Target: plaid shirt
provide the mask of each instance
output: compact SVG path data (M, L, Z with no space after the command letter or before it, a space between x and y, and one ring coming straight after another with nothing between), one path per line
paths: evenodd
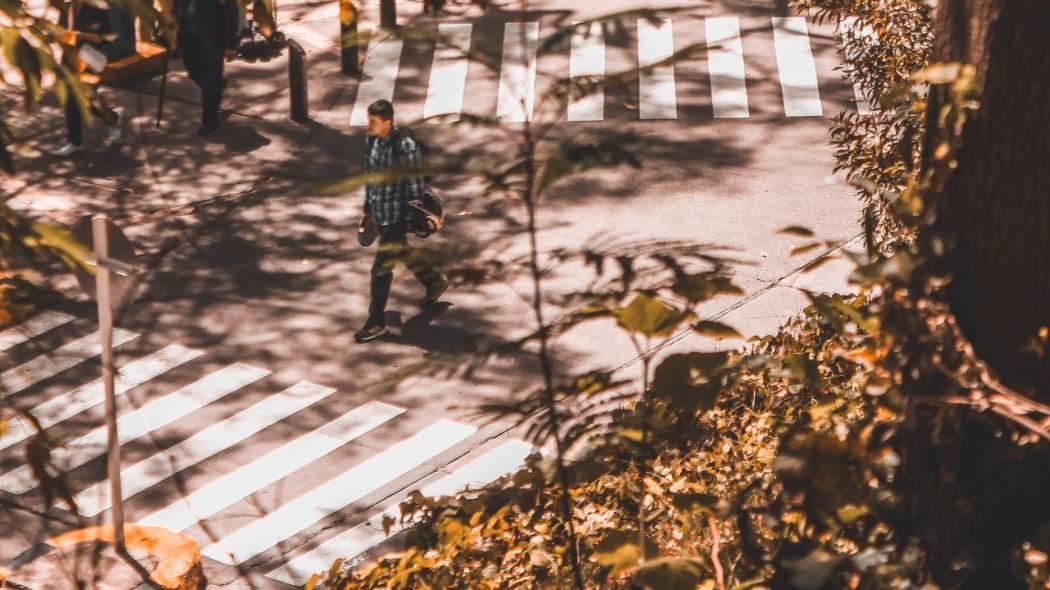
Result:
M408 202L421 197L425 188L423 176L412 176L385 183L368 183L365 189L365 205L378 225L392 225L404 220L404 213ZM396 159L394 153L394 139L398 134L398 129L394 126L385 138L366 136L365 167L366 172L375 172L395 167L409 169L422 167L422 157L418 144L406 134L398 147L400 154Z

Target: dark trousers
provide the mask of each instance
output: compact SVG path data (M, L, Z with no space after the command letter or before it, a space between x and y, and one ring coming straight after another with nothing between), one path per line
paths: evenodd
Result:
M371 271L371 302L369 308L369 323L385 325L383 317L391 289L394 266L399 262L404 263L420 283L428 289L439 284L442 276L430 266L419 250L409 246L407 242L405 223L378 226L379 235L377 251Z
M70 97L67 101L65 109L65 117L67 129L67 137L69 142L75 145L79 146L83 144L83 129L84 125L83 116L79 107L76 101ZM100 102L100 108L92 106L91 111L107 125L111 125L116 124L117 114Z
M191 29L187 29L179 32L179 44L183 52L183 61L189 76L200 88L202 109L201 118L202 125L216 125L219 121L219 112L223 89L224 63L224 53L203 35Z

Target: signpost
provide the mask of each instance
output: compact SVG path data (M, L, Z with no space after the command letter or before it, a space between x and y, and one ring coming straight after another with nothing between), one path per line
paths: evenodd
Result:
M88 243L85 234L90 233L95 258L90 263L96 268L94 273L79 272L77 277L83 289L97 301L101 350L102 374L105 398L105 413L107 436L107 470L112 501L111 514L114 532L114 543L119 552L125 550L123 501L120 473L120 449L117 425L115 390L115 368L112 348L113 310L127 303L129 299L131 279L135 271L135 255L133 247L120 230L103 215L81 218L73 228L73 234L83 243Z

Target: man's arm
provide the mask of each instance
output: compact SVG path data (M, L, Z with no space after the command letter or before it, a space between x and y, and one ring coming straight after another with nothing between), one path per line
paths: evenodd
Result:
M420 170L423 166L421 150L418 145L412 137L406 136L401 142L399 147L401 154L401 164L403 168L410 170ZM407 197L411 200L422 198L425 190L425 180L422 174L403 177L405 189L406 187Z

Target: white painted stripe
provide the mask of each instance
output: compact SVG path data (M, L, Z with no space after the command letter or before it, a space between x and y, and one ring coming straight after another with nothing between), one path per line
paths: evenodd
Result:
M857 56L855 51L851 52L846 45L848 40L866 38L870 40L875 34L871 26L859 27L858 22L858 17L844 17L839 24L839 32L843 39L844 48L847 60L854 62ZM870 102L866 96L860 84L854 81L852 82L858 114L863 115L867 115L873 112Z
M241 563L281 542L387 484L475 433L475 428L443 419L361 463L340 475L280 507L272 513L256 520L203 550L202 554L227 564Z
M365 126L367 122L367 107L377 100L384 99L389 101L393 99L403 45L403 40L387 36L380 37L378 31L368 43L366 57L363 65L361 81L358 86L357 96L350 120L350 126Z
M535 97L537 51L539 38L539 23L535 22L505 23L501 69L498 96L497 117L504 122L518 123L532 120Z
M708 48L708 62L711 85L713 112L715 118L749 118L749 112L744 59L738 18L734 17L706 18L706 41Z
M101 353L99 336L97 332L64 345L51 352L38 356L23 364L0 374L0 399L28 388L44 380L94 357ZM117 347L137 337L138 334L119 329L113 331L113 346Z
M243 387L268 375L269 371L241 364L233 364L175 392L165 395L118 419L118 444L124 444L163 427ZM106 453L107 444L107 429L103 426L67 443L63 448L52 453L52 460L56 467L64 473ZM37 486L37 482L29 465L24 465L0 477L0 488L15 494L21 494Z
M655 24L646 19L638 19L638 47L639 67L644 69L639 74L639 115L641 119L677 119L675 72L673 63L659 66L654 65L671 58L674 54L674 40L671 19L661 19Z
M308 433L209 483L161 510L141 520L141 524L161 526L178 531L186 529L317 460L402 413L404 409L378 402L371 402L347 413L317 430Z
M471 44L472 25L468 23L444 23L438 25L439 45L435 51L423 113L424 118L439 117L441 119L430 119L434 122L445 122L458 121L462 111L469 61L467 55Z
M786 116L819 116L823 114L818 87L816 68L809 40L805 17L772 17L775 49Z
M336 390L306 382L301 382L277 394L271 395L234 415L198 432L189 438L136 464L122 470L123 496L127 498L150 487L235 445L281 420L332 394ZM76 498L86 511L96 514L108 508L111 502L107 482L100 482L78 494Z
M177 345L170 345L159 351L135 360L118 369L118 374L115 380L115 395L122 395L131 389L172 369L203 355L203 351L193 350ZM33 408L29 412L40 424L41 428L48 428L96 405L104 402L104 387L100 379L53 398ZM30 423L20 418L10 420L8 432L0 439L0 450L5 449L33 435L37 431Z
M0 353L28 340L71 322L75 317L64 313L50 310L36 315L19 325L0 332Z
M385 517L400 519L400 503L393 505L380 514L376 515L318 546L313 550L298 557L268 573L267 577L293 585L303 585L312 574L327 569L334 560L341 557L350 561L381 543L391 536L407 527L397 522L391 527L389 535L383 531L382 523ZM426 496L433 497L452 495L468 488L476 489L517 470L532 451L531 445L521 441L514 440L506 442L446 476L422 488L421 493Z
M570 79L601 76L605 75L605 43L601 23L593 22L585 27L574 21L574 30L571 38L570 61ZM600 121L604 119L604 87L596 87L594 91L570 102L568 106L568 121Z
M121 444L160 428L188 415L193 412L269 375L270 371L241 363L234 363L169 395L149 403L133 414L122 418L119 427ZM108 509L111 503L108 480L91 485L76 495L75 499L82 515L90 517ZM98 455L105 451L106 436L104 427L91 434L97 438L90 443L99 447ZM126 486L123 490L125 499L130 494Z

